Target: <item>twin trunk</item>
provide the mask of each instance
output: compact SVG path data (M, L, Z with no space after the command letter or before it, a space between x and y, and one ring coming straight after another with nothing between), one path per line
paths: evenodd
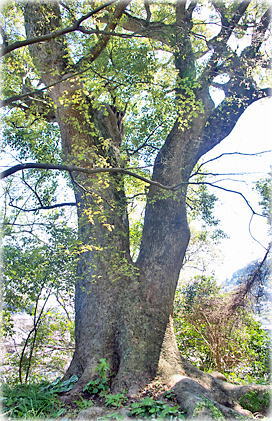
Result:
M79 237L82 242L82 251L79 255L75 305L76 318L75 331L76 348L67 376L75 374L81 377L80 383L84 384L93 377L100 358L106 358L110 364L111 371L115 376L113 381L115 389L135 389L147 382L162 370L164 375L171 375L178 370L178 354L172 329L171 316L175 291L180 269L189 238L184 201L172 194L165 198L160 198L162 192L156 191L156 199L147 204L142 244L137 262L133 262L130 258L127 216L121 177L117 176L91 180L81 175L80 185L88 185L90 190L83 192L75 191L78 203L79 229ZM165 207L169 210L168 219L162 219L160 213L165 211ZM98 183L99 191L95 189ZM153 220L148 220L152 214Z

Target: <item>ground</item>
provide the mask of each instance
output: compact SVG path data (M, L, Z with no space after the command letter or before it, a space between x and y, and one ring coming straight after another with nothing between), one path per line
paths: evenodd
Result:
M266 386L241 386L232 384L217 378L222 376L215 372L215 377L211 376L211 384L205 387L191 378L185 376L177 381L173 388L169 390L169 385L161 383L159 380L155 380L133 397L120 394L100 396L90 395L87 391L77 396L77 400L73 395L73 401L63 398L70 407L71 419L67 413L64 419L93 420L99 420L118 419L127 420L149 418L156 418L176 420L180 419L209 420L216 419L220 420L229 419L268 419L269 398ZM222 402L223 394L229 401ZM105 405L106 401L110 405ZM232 406L230 402L232 398Z

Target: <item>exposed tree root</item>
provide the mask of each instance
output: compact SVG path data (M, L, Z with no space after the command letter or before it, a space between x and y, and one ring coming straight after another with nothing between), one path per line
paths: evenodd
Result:
M271 389L269 386L261 385L238 385L216 378L210 374L204 373L199 370L186 361L185 364L187 375L177 375L172 377L172 388L176 395L177 400L181 407L187 414L189 418L202 420L218 418L235 419L243 417L252 418L253 414L249 411L243 408L239 403L239 399L248 392L254 391L262 393Z

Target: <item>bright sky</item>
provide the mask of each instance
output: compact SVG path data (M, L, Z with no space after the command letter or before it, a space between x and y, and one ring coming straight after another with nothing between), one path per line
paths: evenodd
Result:
M221 191L217 189L210 190L219 197L216 208L216 215L221 221L221 227L229 237L221 242L222 262L215 269L216 278L221 282L230 277L234 271L247 265L250 261L262 258L265 252L264 248L252 239L249 230L249 224L252 213L242 198L235 194ZM272 98L266 98L250 106L241 117L231 134L203 158L205 161L226 152L237 152L254 153L272 149ZM237 155L225 156L209 164L209 170L218 173L233 173L252 172L252 175L219 177L215 179L229 178L220 184L221 186L242 192L246 196L253 208L259 211L258 202L261 196L252 192L253 182L266 177L271 170L272 153L268 153L253 157ZM251 226L252 235L266 247L269 241L268 231L269 227L264 217L254 216ZM231 181L230 179L243 180L241 181Z

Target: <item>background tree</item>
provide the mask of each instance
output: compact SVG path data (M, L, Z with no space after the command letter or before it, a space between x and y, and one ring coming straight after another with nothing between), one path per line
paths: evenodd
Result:
M40 162L19 165L2 173L2 178L26 168L54 169L69 171L77 207L79 241L84 245L78 263L75 302L75 353L66 376L79 375L78 390L93 377L99 360L106 357L111 367L113 390L127 389L132 393L158 375L171 384L177 381L177 374L190 376L193 380L179 378L176 389L185 408L190 412L200 394L214 398L211 388L211 379L179 357L172 326L173 301L178 278L189 239L189 231L186 213L186 198L188 183L193 184L192 171L199 159L229 134L242 113L250 104L268 94L266 87L258 87L254 69L266 67L265 45L270 19L270 11L267 5L248 1L237 3L209 2L208 6L199 2L175 2L171 4L136 3L128 1L93 2L91 10L85 3L32 3L6 5L7 24L3 31L3 52L6 56L6 87L3 94L10 95L2 105L17 104L7 117L7 122L15 134L11 139L7 128L5 139L22 151L25 138ZM128 175L147 183L145 213L139 254L135 263L130 256L126 185ZM52 151L46 160L43 148L47 141L31 137L32 131L56 130L58 126L61 140L61 163ZM225 414L233 416L235 405L232 394L213 380L212 389L216 391L217 403ZM22 12L24 16L26 39L22 40L14 28L14 22ZM223 90L225 98L218 106L212 100L209 89L213 86ZM250 44L243 49L235 46L236 40L251 33ZM132 172L130 168L143 165L152 165L151 180L147 169ZM11 83L10 68L18 70ZM211 22L215 23L216 31L209 30ZM20 49L27 44L29 50Z

